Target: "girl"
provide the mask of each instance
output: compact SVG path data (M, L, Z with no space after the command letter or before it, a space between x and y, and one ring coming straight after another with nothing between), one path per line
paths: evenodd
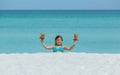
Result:
M74 42L73 45L71 47L63 46L62 44L63 40L62 36L58 35L55 37L55 44L51 46L46 46L46 44L44 42L45 35L43 34L42 33L40 37L41 41L41 42L44 48L49 49L53 49L53 52L64 52L64 50L69 50L73 49L76 44L76 42L78 39L78 35L74 34L74 40L73 38Z

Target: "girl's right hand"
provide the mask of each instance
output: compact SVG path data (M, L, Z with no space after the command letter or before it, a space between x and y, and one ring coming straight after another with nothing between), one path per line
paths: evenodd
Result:
M40 34L40 38L42 42L45 38L45 34L41 33Z

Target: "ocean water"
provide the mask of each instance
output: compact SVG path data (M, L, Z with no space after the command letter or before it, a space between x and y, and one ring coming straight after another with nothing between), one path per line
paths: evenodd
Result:
M74 49L70 51L65 51L68 52L77 52L96 53L120 53L120 11L118 10L112 11L114 10L94 10L88 11L90 10L85 11L75 10L32 10L27 11L23 10L20 11L16 10L6 11L1 10L0 13L0 53L28 53L47 52L52 52L52 50L45 50L41 44L40 39L39 40L40 33L44 33L46 34L45 43L48 45L53 45L55 36L60 35L62 35L64 42L63 40L63 45L70 46L73 44L73 40L72 40L74 33L77 33L79 36L79 40L77 43L77 44Z

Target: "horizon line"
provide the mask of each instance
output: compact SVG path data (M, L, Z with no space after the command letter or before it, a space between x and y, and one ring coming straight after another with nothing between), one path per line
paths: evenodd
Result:
M0 9L0 11L34 11L32 10L37 11L74 11L72 10L77 11L120 11L120 9Z

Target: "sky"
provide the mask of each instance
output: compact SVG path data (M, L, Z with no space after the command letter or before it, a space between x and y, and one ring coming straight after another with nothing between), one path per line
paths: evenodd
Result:
M120 0L0 0L0 10L68 10L66 9L71 10L71 9L74 10L72 9L79 10L96 10L94 9L101 10L112 10L110 9L115 10L120 10Z

